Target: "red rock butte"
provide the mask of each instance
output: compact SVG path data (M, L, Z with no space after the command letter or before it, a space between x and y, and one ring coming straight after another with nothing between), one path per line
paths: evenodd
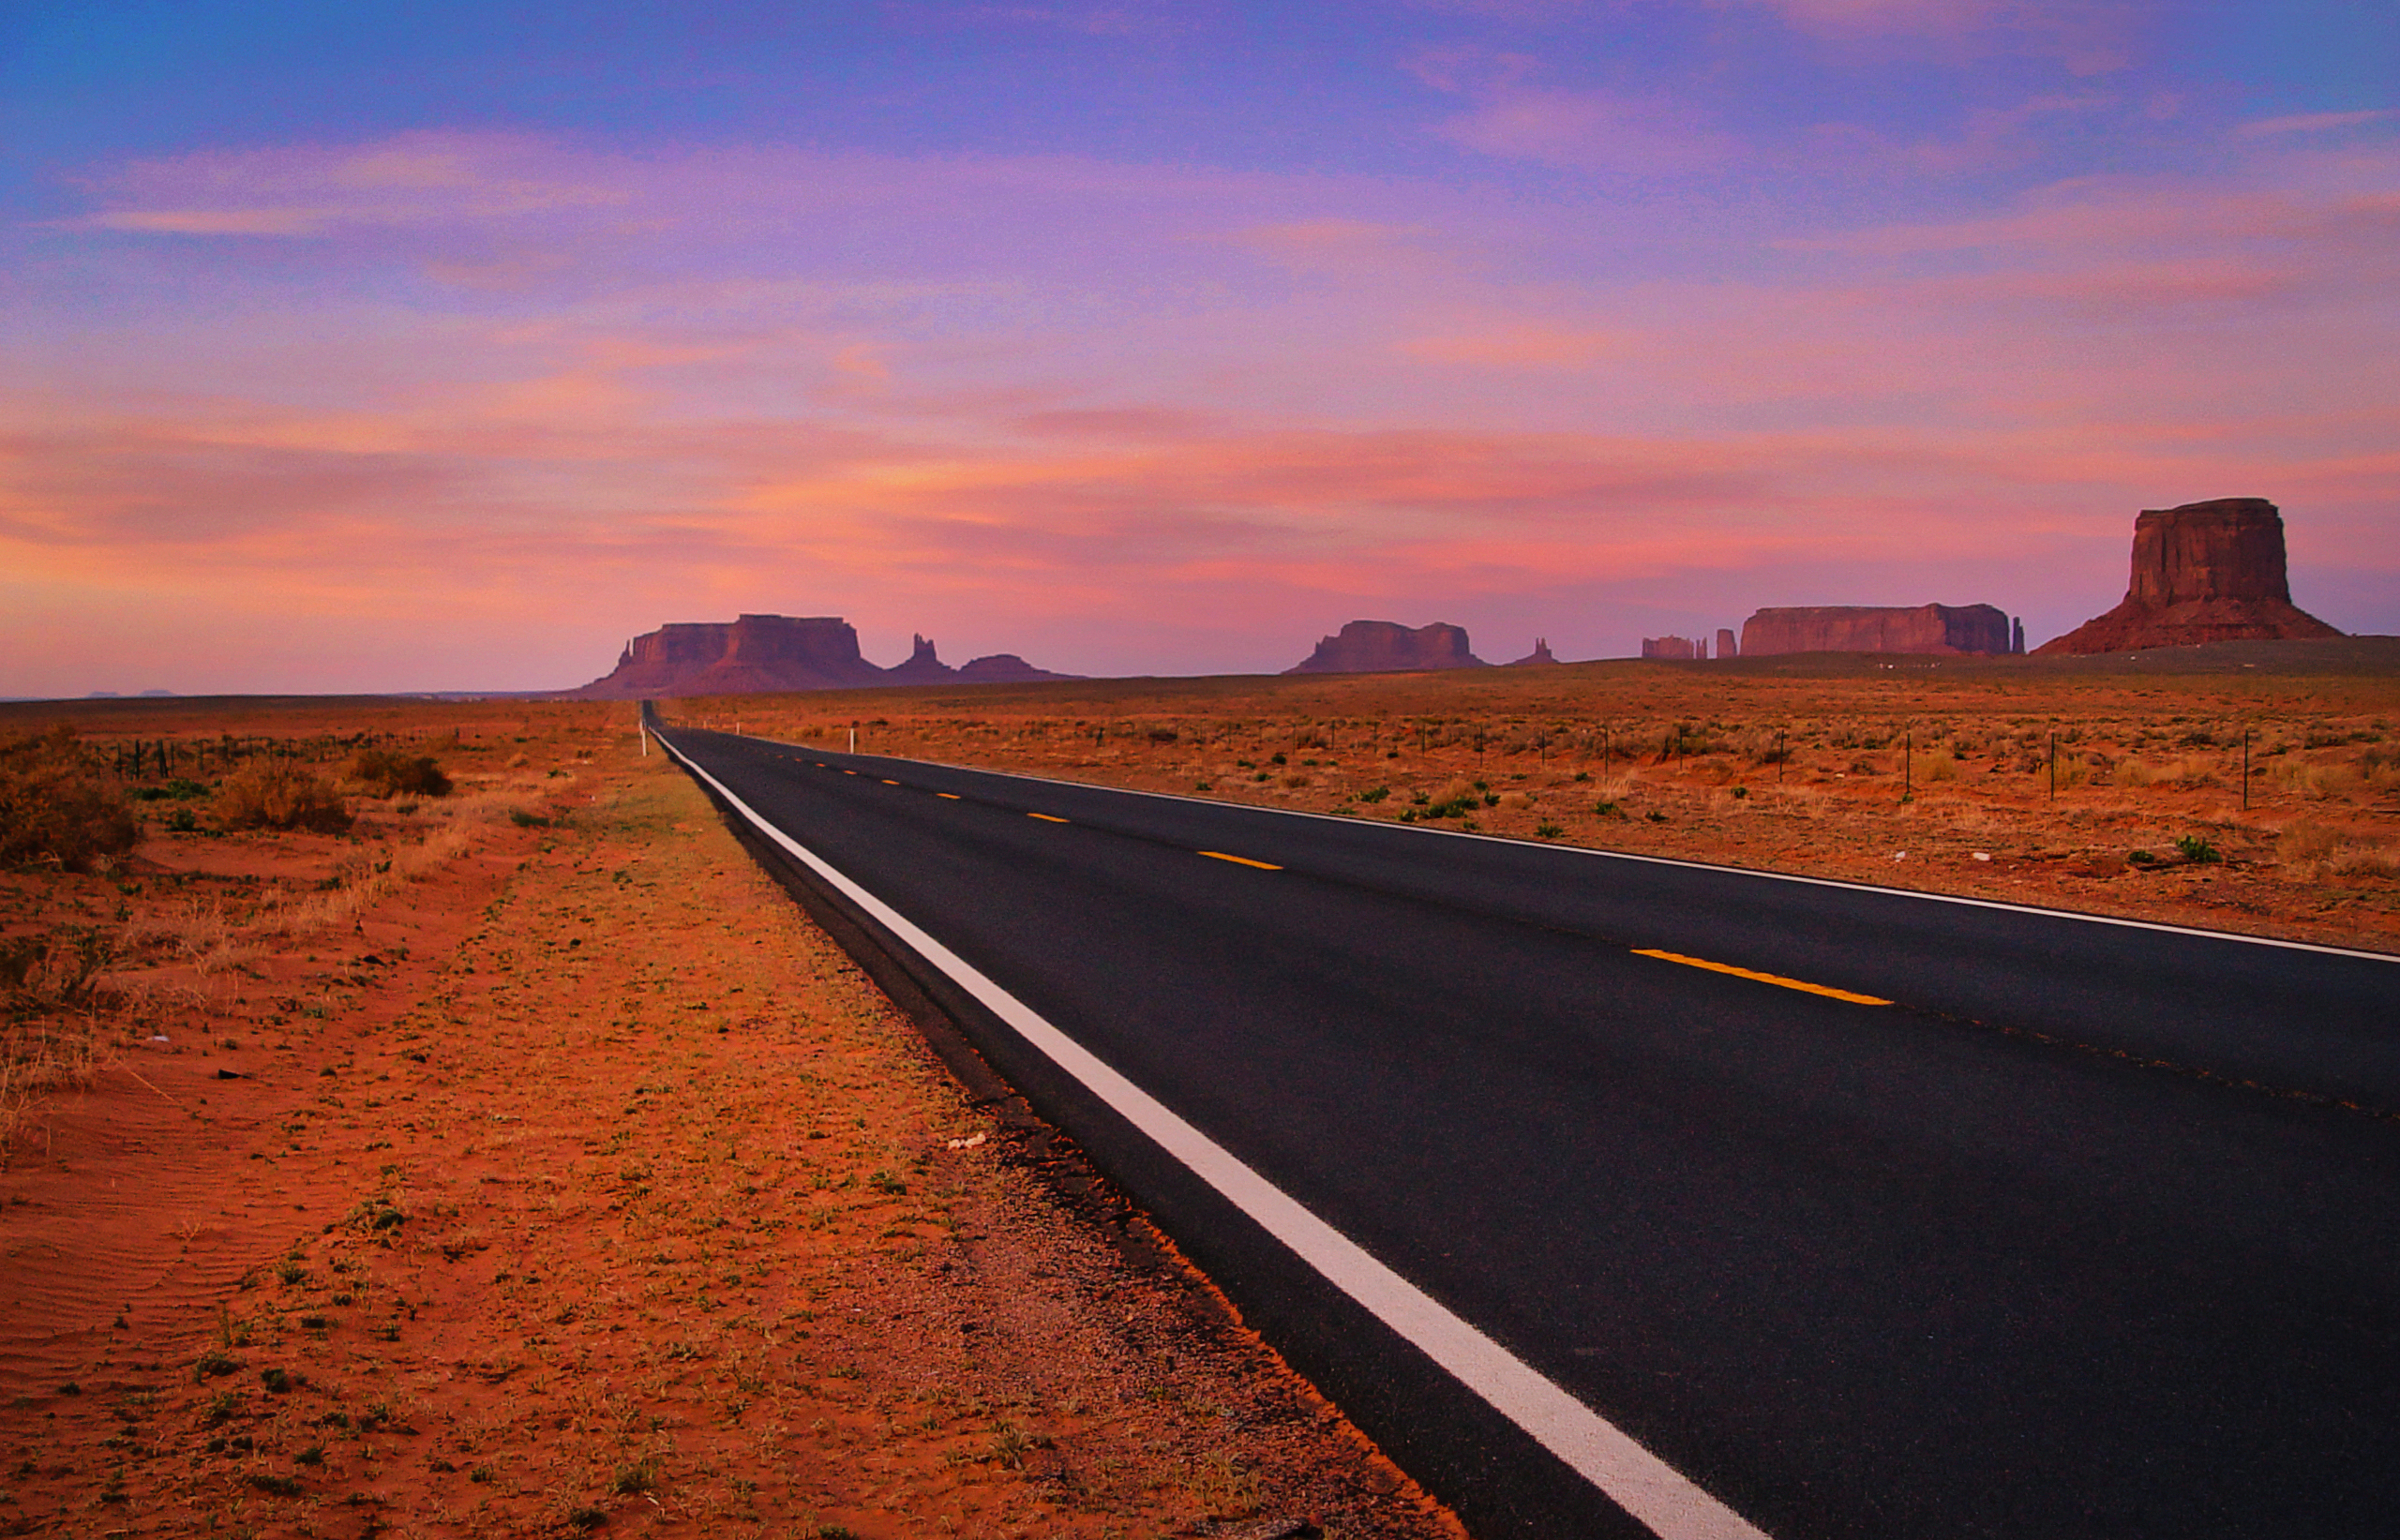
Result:
M2229 498L2141 512L2136 521L2128 592L2118 606L2035 650L2041 654L2092 654L2235 640L2335 637L2343 634L2290 603L2284 527L2277 505L2259 498Z
M954 669L938 659L932 643L919 635L910 660L887 671L862 657L855 629L839 617L797 618L754 613L728 622L671 623L629 641L612 673L569 694L574 698L618 699L793 692L941 682L1015 682L1075 677L1037 669L1013 654L993 654Z
M2013 640L2009 616L1990 604L1958 606L1931 604L1913 607L1825 606L1761 608L1743 624L1738 655L1745 657L1802 652L1853 651L1952 655L2009 653Z
M1412 629L1392 621L1357 620L1346 623L1338 635L1323 637L1312 656L1284 674L1395 672L1489 666L1471 653L1467 633L1461 627L1438 622Z

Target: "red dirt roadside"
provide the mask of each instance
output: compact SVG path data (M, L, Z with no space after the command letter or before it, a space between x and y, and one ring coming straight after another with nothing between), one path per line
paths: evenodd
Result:
M335 931L291 938L242 964L238 988L168 997L92 1085L31 1108L0 1178L0 1533L503 1536L532 1533L1082 1536L1290 1534L1458 1536L1458 1527L1245 1331L1214 1294L1021 1107L973 1107L897 1009L757 870L687 780L620 741L544 789L561 818L548 830L491 824L465 852Z

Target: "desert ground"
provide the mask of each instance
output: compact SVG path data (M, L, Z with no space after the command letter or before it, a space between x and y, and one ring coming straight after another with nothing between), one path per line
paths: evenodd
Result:
M1457 1535L1458 1527L1254 1338L1169 1245L1001 1086L962 1086L906 1019L745 856L685 777L640 749L630 707L294 701L15 708L8 728L44 731L64 715L92 772L134 792L138 844L73 871L35 861L0 875L0 942L10 959L0 1210L0 1533L452 1536L604 1533L806 1535ZM293 765L335 790L346 830L228 828L238 777L262 761ZM349 774L363 746L437 761L447 793L378 791Z
M1423 674L1136 680L686 700L665 703L667 716L823 745L899 755L1328 814L1718 862L2379 950L2400 948L2400 642L2348 637L2336 643L2237 643L2141 655L2079 659L1806 656L1705 663L1625 662Z
M127 820L119 846L66 862L19 852L0 879L6 1032L0 1087L0 1533L500 1534L580 1531L821 1535L1446 1535L1458 1527L1256 1340L1166 1242L1002 1087L947 1070L919 1030L746 857L687 780L639 742L631 705L322 699L0 706L8 767L39 751ZM862 749L1289 808L1857 879L2385 950L2400 946L2400 653L2359 639L2112 661L1845 659L1598 665L1441 675L1074 682L669 702L669 718ZM391 779L422 757L449 784L438 792ZM254 796L263 766L317 799Z

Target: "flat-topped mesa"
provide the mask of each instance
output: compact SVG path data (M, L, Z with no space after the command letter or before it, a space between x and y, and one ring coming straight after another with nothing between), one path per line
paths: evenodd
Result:
M1851 606L1806 606L1761 608L1743 624L1738 651L1744 657L1801 652L1852 651L1942 655L2005 654L2010 650L2010 618L1989 604L1957 606L1930 604L1912 607Z
M1642 639L1641 656L1645 659L1692 660L1705 657L1705 644L1677 635Z
M2136 522L2128 591L2118 606L2035 650L2044 654L2088 654L2232 640L2333 637L2343 634L2290 603L2284 528L2277 505L2260 498L2229 498L2140 513Z
M1413 629L1389 621L1356 620L1346 623L1338 635L1323 637L1309 659L1286 670L1284 674L1395 672L1489 666L1470 652L1468 634L1461 627L1438 622Z
M954 669L938 660L932 641L917 635L910 660L887 671L862 657L855 629L839 617L793 618L775 615L743 615L731 622L671 623L630 641L610 675L569 694L579 698L610 699L776 693L946 682L1012 682L1075 677L1039 670L1012 654L994 654Z
M792 618L776 615L743 615L731 622L671 623L631 640L612 673L572 694L587 698L634 698L661 695L724 695L857 687L880 681L885 672L862 657L855 629L838 617Z

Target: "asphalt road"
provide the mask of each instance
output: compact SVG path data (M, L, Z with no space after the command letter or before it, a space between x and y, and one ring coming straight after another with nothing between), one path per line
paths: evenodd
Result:
M1482 1535L2041 1536L2381 1536L2400 1533L2400 963L1872 890L1170 799L678 730L674 743L713 783L856 887L809 880L900 953L923 982L1001 1070L1146 1206L1281 1350ZM1377 1268L1635 1451L1612 1489L1535 1400L1468 1389L1422 1321L1323 1261L1346 1246ZM1205 1167L1218 1150L1303 1215L1286 1225ZM1653 1457L1732 1512L1642 1488L1640 1459ZM1148 1097L1191 1131L1166 1138L1127 1107ZM1082 1050L1137 1090L1131 1100L1073 1068Z

